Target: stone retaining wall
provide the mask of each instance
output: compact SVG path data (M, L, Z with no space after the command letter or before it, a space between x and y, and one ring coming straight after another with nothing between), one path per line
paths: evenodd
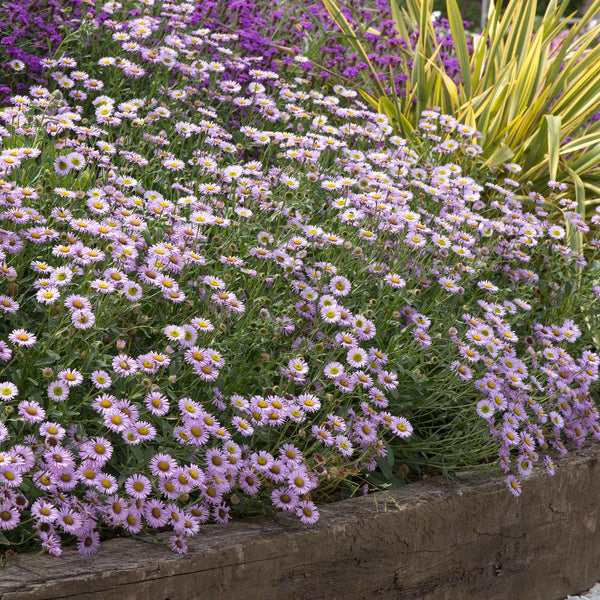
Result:
M437 478L409 485L405 488L322 506L320 522L311 527L300 526L287 519L246 520L223 526L205 526L203 534L192 539L188 555L179 556L154 543L128 539L117 539L103 543L97 556L83 558L70 548L61 558L24 554L0 572L0 600L239 600L379 600L558 600L592 586L600 577L600 537L597 532L600 518L600 449L591 448L559 461L554 479L537 472L524 482L522 495L515 500L501 482L453 483Z

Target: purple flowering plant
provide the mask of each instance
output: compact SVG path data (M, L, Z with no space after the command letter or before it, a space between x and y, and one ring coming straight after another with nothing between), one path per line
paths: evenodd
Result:
M82 6L82 0L5 0L0 5L0 101L6 98L11 92L19 92L27 89L28 84L42 75L41 60L53 54L70 32L77 29L80 25L87 7Z
M391 87L390 68L394 70L394 90L399 95L404 95L406 90L406 73L398 67L404 63L412 67L412 56L418 37L416 30L407 32L406 39L399 38L388 0L369 2L351 0L339 6L345 17L356 28L365 46L367 57L375 68L374 73L362 56L350 47L345 35L336 26L321 0L310 0L301 3L285 1L238 0L226 3L217 0L196 3L193 21L221 30L225 27L238 35L240 48L254 57L256 68L276 70L294 63L294 57L300 55L308 59L300 64L303 70L312 72L323 80L333 79L370 82L381 81L389 93ZM447 20L436 15L433 26L440 51L438 57L447 72L458 77L460 73ZM237 73L237 77L246 77L245 73Z
M175 552L186 552L188 537L201 533L206 522L226 523L235 514L285 510L307 525L318 520L320 499L406 482L408 469L504 468L512 494L539 461L553 474L552 457L600 435L597 407L599 310L582 315L580 306L599 306L598 241L590 236L586 258L565 244L568 229L582 225L575 202L551 196L566 191L553 182L547 198L516 183L520 167L512 162L490 170L479 159L478 131L432 109L421 114L419 151L393 132L388 119L361 101L355 91L339 85L327 89L291 70L259 68L240 35L202 23L192 4L131 0L104 3L94 20L98 43L88 47L77 37L43 65L48 80L11 97L9 106L0 110L0 461L0 543L10 548L37 544L56 556L72 541L83 555L98 551L101 533L168 533L168 543ZM547 203L561 202L561 216L547 214Z

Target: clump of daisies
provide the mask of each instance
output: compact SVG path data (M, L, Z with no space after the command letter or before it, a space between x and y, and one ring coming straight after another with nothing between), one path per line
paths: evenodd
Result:
M553 473L552 455L600 433L593 391L598 379L594 313L582 315L579 307L600 295L597 271L566 243L569 230L587 227L562 188L554 191L562 213L549 215L544 197L521 190L511 178L516 164L492 173L479 164L478 132L432 110L422 114L423 153L419 154L349 90L337 85L328 95L301 79L253 68L253 57L238 53L237 36L191 25L192 5L132 1L106 4L97 21L98 43L84 65L66 54L47 61L48 86L35 86L0 112L0 219L0 309L4 314L0 336L0 529L9 542L28 539L58 556L65 541L75 541L84 555L97 551L102 530L136 533L169 530L172 550L185 553L187 540L209 522L226 523L234 512L286 510L308 525L319 519L316 499L343 487L355 494L366 483L399 484L395 465L423 460L442 468L494 461L506 470L513 494L538 461ZM231 71L246 72L252 83L242 85L227 76Z

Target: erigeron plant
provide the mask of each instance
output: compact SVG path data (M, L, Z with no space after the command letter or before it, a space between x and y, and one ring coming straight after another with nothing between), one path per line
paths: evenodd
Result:
M170 546L179 553L208 520L226 523L232 511L285 510L309 525L319 517L314 495L359 484L379 467L385 477L393 464L427 452L430 463L443 468L497 459L508 472L507 485L513 493L538 459L553 473L549 447L565 452L565 443L600 435L593 390L598 374L593 311L583 319L579 307L600 294L595 270L564 244L566 222L549 221L542 196L521 190L513 179L517 164L490 173L478 161L477 131L433 110L422 113L422 154L392 132L386 117L361 104L354 92L338 85L328 96L301 79L286 81L275 72L255 69L252 57L238 55L237 36L191 24L192 5L132 2L106 4L97 24L102 41L78 62L78 48L45 63L50 83L12 98L11 106L1 111L2 295L0 403L0 541L16 546L36 540L51 553L60 554L63 541L75 539L82 554L96 552L103 528L135 533L171 529ZM561 201L573 227L581 220L572 202ZM247 72L252 83L241 85L226 74ZM129 12L143 6L145 16Z

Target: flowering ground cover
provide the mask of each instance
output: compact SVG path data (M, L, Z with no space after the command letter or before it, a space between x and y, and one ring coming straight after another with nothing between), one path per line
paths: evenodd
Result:
M596 241L590 233L586 257L567 245L569 232L588 229L573 200L560 198L561 213L549 215L546 208L566 186L551 181L548 197L521 187L515 179L521 168L512 162L492 170L480 160L479 132L431 109L422 113L418 152L350 89L304 78L302 54L277 70L267 69L238 35L211 19L205 24L192 4L130 0L102 4L91 24L91 39L76 38L43 62L48 81L15 95L0 113L1 288L0 378L0 543L12 549L38 544L58 556L64 542L75 542L84 555L97 551L101 533L172 531L170 546L179 553L208 520L225 524L234 514L287 510L309 525L319 519L317 501L334 494L357 494L374 486L402 484L423 466L443 471L485 464L506 470L508 488L514 495L537 461L553 472L552 454L600 436L597 407L599 274Z

